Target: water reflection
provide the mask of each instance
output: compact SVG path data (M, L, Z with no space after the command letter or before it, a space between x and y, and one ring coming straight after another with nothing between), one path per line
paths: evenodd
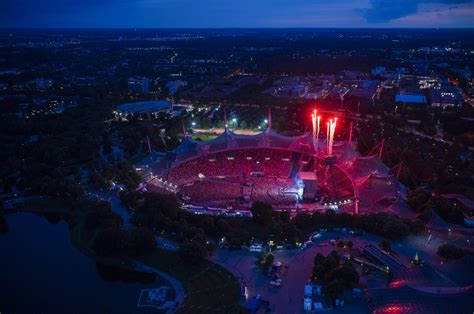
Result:
M6 234L0 235L0 282L2 290L0 294L0 313L145 313L158 313L153 309L137 309L136 305L141 289L156 288L163 285L170 285L165 280L153 274L145 274L137 272L131 272L96 264L94 261L83 255L70 244L68 225L62 218L48 215L48 220L34 214L28 213L6 214L9 229Z

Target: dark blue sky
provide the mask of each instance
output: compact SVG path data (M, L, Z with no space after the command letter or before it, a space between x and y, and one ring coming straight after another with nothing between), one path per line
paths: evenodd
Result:
M474 27L474 0L335 0L331 1L315 0L2 0L0 7L0 27L7 27Z

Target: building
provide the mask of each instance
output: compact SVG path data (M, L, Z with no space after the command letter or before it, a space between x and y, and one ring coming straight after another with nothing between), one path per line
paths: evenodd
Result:
M41 78L37 78L35 81L35 85L37 89L44 90L45 90L52 87L53 83L54 82L50 79Z
M328 98L335 100L339 100L344 98L346 94L348 94L350 90L348 87L344 86L335 86L329 91L328 96Z
M314 87L316 88L311 88L304 96L305 99L311 99L315 100L319 99L324 98L327 92L327 89L324 87Z
M303 190L302 193L302 197L305 199L313 199L316 197L317 189L317 178L315 173L313 172L299 172L298 175L298 180L300 180L302 185Z
M420 78L412 75L405 75L399 77L398 82L398 91L395 99L396 103L410 104L417 105L427 104L427 97L422 93L421 87Z
M434 107L442 107L443 109L449 107L462 107L462 95L460 89L455 87L435 87L430 90L430 95L431 105Z
M152 101L134 102L122 104L118 106L115 112L119 117L126 118L130 115L138 115L139 119L144 119L148 117L156 117L161 112L168 112L172 111L173 107L171 101L161 100L159 101Z
M355 80L353 81L344 81L343 84L350 88L348 96L354 99L363 103L368 103L373 104L377 96L379 85L378 81L374 80Z
M415 104L426 104L427 100L425 96L419 93L398 93L395 99L396 103Z
M149 79L145 77L130 77L128 81L128 91L129 93L133 93L142 94L149 93Z
M175 80L167 82L166 87L168 88L170 95L174 95L179 89L188 85L189 84L185 81L179 80Z
M372 75L375 76L381 76L385 74L386 72L386 68L382 66L378 66L378 67L373 68L371 72Z

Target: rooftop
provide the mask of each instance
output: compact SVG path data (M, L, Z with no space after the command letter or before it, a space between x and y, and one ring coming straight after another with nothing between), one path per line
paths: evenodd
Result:
M119 111L125 112L148 113L157 112L171 108L171 101L160 100L158 101L151 101L135 102L122 104L117 107L118 112Z

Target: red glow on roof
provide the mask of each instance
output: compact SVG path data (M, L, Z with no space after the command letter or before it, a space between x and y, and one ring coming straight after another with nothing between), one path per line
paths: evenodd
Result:
M407 313L411 311L412 311L412 307L409 305L402 305L398 304L396 305L388 305L384 307L377 309L373 311L373 314L400 314Z
M399 287L406 284L408 282L405 280L396 280L398 281L394 281L389 284L390 287L393 288Z

